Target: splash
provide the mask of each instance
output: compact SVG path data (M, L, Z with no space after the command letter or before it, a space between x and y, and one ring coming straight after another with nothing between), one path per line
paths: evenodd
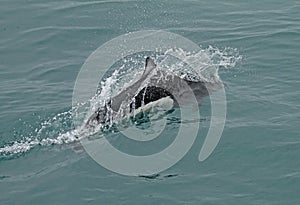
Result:
M235 67L237 63L241 61L242 57L239 53L237 49L230 48L226 48L223 50L210 46L207 48L201 50L195 53L187 52L181 49L171 49L166 52L166 56L161 63L163 67L167 67L167 70L175 73L183 78L194 81L199 81L211 83L215 83L221 81L218 71L221 68L227 69ZM180 61L175 61L174 58L183 59Z
M36 128L32 133L28 134L28 136L23 138L22 140L13 142L4 146L4 147L0 148L0 156L4 157L14 155L20 154L28 151L37 146L48 146L56 144L62 144L74 142L78 140L76 137L78 133L77 134L77 130L72 130L71 121L72 119L71 114L74 109L57 114L53 117L40 123L39 128Z
M72 115L76 114L84 107L85 117L82 124L94 113L96 109L105 104L110 97L115 95L128 85L138 79L143 72L143 65L146 54L139 54L121 60L123 61L116 65L113 72L100 83L99 89L93 98L87 102L62 113L57 114L53 117L41 123L39 127L34 130L34 132L25 137L21 140L10 143L0 148L0 158L9 156L13 156L27 152L37 146L46 146L76 143L82 138L92 135L100 129L92 130L83 126L74 129ZM174 73L183 78L194 81L212 82L212 83L221 81L218 72L220 68L227 69L235 67L237 63L242 60L242 56L239 54L237 49L230 48L220 49L211 46L204 48L196 53L187 52L179 48L169 50L163 54L157 53L152 55L158 65L159 69L162 69L168 72Z

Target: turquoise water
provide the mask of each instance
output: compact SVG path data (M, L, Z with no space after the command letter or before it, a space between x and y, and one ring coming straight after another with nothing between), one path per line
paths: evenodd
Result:
M298 192L300 185L300 164L298 158L300 154L299 126L300 38L300 3L296 1L277 1L273 0L241 2L229 1L41 1L2 0L0 10L0 172L0 204L177 204L298 204L300 200ZM203 130L187 155L174 166L152 178L123 176L107 170L99 165L84 152L74 152L74 143L49 141L72 129L71 118L72 94L77 75L86 58L96 49L108 40L128 32L149 29L161 29L181 35L191 40L205 49L211 46L220 50L224 54L226 50L235 51L232 56L242 56L241 60L233 67L228 68L220 67L219 75L226 85L227 109L227 120L221 140L216 149L208 159L203 162L198 162L198 156L209 122L209 99L205 99L200 109L204 114L201 123ZM40 142L48 138L44 145L31 146L25 143L28 138L35 138ZM167 135L173 136L176 129L169 128Z

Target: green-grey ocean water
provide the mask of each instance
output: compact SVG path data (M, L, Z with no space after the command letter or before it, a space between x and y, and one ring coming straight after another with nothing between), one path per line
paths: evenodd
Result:
M300 96L300 2L295 0L230 1L89 1L1 0L0 5L0 148L10 147L16 142L20 142L29 136L33 137L42 126L46 127L38 136L39 140L49 137L55 137L59 133L72 127L67 112L62 118L50 121L49 129L43 122L71 109L73 87L78 73L86 58L102 44L113 38L131 31L161 29L182 35L204 48L211 46L225 51L227 47L237 50L243 59L232 69L220 68L219 74L226 85L227 109L227 120L221 140L216 149L208 159L201 163L197 159L203 140L200 135L187 155L173 167L152 178L122 176L104 169L95 162L85 152L75 153L70 144L39 146L17 154L2 152L0 158L0 205L59 204L237 204L299 204L300 172L300 137L299 133L300 108L299 104ZM205 113L209 104L207 98L200 110ZM170 128L169 136L175 135ZM204 128L209 123L204 120Z

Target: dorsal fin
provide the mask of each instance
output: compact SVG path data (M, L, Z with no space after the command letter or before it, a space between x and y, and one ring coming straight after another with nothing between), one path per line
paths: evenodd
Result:
M156 66L156 65L153 60L149 57L147 57L145 61L145 69L143 75L143 76L149 74Z

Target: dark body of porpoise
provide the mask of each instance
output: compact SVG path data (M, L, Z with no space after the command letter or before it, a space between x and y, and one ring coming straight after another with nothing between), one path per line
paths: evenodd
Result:
M110 99L104 106L97 109L89 118L86 123L86 125L98 123L96 124L107 122L112 115L120 114L121 108L130 112L152 102L168 97L174 100L174 106L179 106L185 104L199 105L201 98L208 95L210 91L220 88L220 84L201 82L203 81L191 81L180 77L173 74L169 74L156 68L156 65L150 57L147 57L145 63L145 69L143 74L140 79L135 82ZM128 106L124 109L124 105Z

